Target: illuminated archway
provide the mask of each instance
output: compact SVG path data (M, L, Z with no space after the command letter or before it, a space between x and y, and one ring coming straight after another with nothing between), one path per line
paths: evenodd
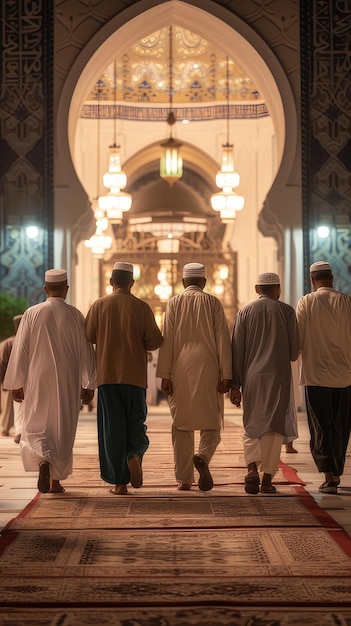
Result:
M178 0L171 0L148 9L148 2L140 2L135 6L127 9L103 26L89 42L77 59L63 88L58 110L57 123L61 129L67 127L67 134L60 132L57 139L57 156L61 181L58 179L58 190L63 180L74 199L79 211L79 216L72 225L72 248L82 237L82 231L88 227L91 220L88 198L77 177L72 157L74 150L77 123L83 102L102 68L106 66L127 46L145 34L173 22L190 29L196 23L196 32L211 40L216 33L216 40L221 42L221 47L229 56L235 48L239 63L262 90L275 130L277 151L275 179L267 195L259 221L261 231L265 234L273 235L278 243L280 266L284 272L289 263L286 254L286 229L291 229L291 213L295 212L293 222L296 227L301 221L297 190L288 185L290 175L296 156L297 116L289 82L273 52L251 27L227 10L210 1L200 2L198 7ZM56 204L58 209L64 200L58 191Z

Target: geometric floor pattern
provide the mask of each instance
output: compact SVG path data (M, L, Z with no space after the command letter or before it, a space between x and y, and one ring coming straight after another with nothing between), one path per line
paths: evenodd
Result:
M77 436L73 474L65 483L66 493L61 495L38 495L5 529L0 540L0 625L22 626L228 626L304 626L351 626L351 539L331 517L317 505L292 467L282 463L275 480L279 494L250 496L243 490L244 466L241 445L241 430L227 427L211 467L215 483L212 492L200 492L195 484L190 492L179 492L175 489L169 420L161 417L149 426L150 447L144 459L144 486L139 491L129 487L129 495L117 497L109 494L108 487L99 477L95 428L81 439Z

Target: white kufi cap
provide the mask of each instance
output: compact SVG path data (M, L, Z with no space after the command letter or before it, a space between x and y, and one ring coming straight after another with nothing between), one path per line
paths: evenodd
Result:
M320 271L331 271L331 267L329 263L325 261L320 261L313 263L310 267L310 273Z
M67 274L66 270L62 269L50 269L45 272L45 282L48 283L57 283L67 281Z
M116 262L113 267L113 270L120 270L128 272L133 274L133 264L124 262Z
M204 278L206 277L205 272L205 267L203 264L197 263L189 263L183 266L183 278Z
M266 272L268 273L260 273L257 279L256 285L280 285L280 279L278 274L270 272Z

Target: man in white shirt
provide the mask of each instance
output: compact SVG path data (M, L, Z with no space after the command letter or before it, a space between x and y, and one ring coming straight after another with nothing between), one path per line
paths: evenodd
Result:
M60 482L72 473L73 447L81 402L88 403L92 400L96 383L95 357L93 348L85 337L84 318L79 310L65 302L68 290L66 269L51 269L46 271L44 289L47 295L47 300L28 308L24 313L13 344L3 385L11 390L14 400L23 404L23 426L20 444L22 460L25 471L39 471L38 490L43 493L51 492L62 493L64 489Z
M313 292L302 297L298 302L296 312L299 329L302 363L300 383L305 385L306 407L311 437L310 445L312 456L319 471L325 473L325 480L318 489L323 493L336 494L340 478L343 473L351 425L351 296L337 291L333 287L333 277L330 264L324 261L317 261L310 266L310 276Z

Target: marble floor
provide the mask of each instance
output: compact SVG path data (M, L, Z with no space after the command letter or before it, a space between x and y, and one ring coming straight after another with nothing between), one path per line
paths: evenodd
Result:
M306 488L320 506L328 512L346 531L351 537L351 447L349 447L345 470L337 495L328 495L319 493L318 488L324 477L318 473L312 460L309 448L309 435L306 417L305 413L298 413L298 419L299 437L295 444L298 454L287 454L283 449L281 457L282 461L294 467L297 471L298 475L306 484ZM9 521L18 515L37 494L37 475L33 473L25 473L23 469L18 445L14 443L12 436L8 437L0 437L0 532ZM75 448L81 454L97 454L96 423L96 414L87 412L85 407L79 418ZM166 419L170 420L168 406L164 399L157 407L149 406L148 422L150 431ZM241 410L235 409L226 398L225 403L225 428L229 433L231 428L237 432L241 426L242 418ZM171 450L170 436L167 435L167 440ZM215 467L215 456L213 462Z

